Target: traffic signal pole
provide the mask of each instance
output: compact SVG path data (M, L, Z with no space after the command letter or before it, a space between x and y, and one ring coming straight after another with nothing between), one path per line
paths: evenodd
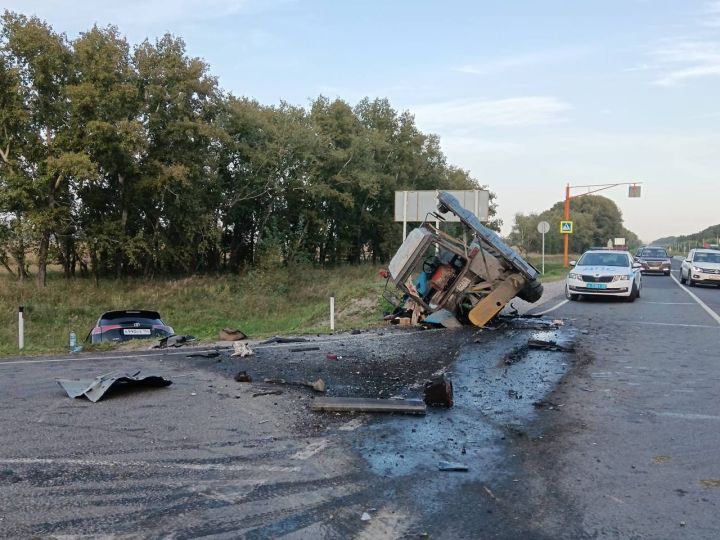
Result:
M566 184L564 208L564 221L570 221L570 199L598 192L607 189L623 185L631 186L629 193L629 197L636 198L640 196L640 186L643 182L628 182L624 183L602 184L576 186L572 186L568 183ZM569 234L564 234L564 268L569 268ZM571 188L588 188L587 192L572 196L570 194Z
M569 182L566 186L565 196L564 211L564 220L569 222L570 200L570 186ZM564 245L564 267L567 268L569 267L569 234L563 234L564 239L563 241Z

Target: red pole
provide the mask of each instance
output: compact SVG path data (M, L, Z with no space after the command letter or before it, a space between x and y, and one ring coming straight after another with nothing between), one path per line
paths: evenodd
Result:
M570 187L569 182L566 186L565 194L564 213L564 220L569 222L570 200ZM564 268L569 268L569 234L563 234L564 240Z

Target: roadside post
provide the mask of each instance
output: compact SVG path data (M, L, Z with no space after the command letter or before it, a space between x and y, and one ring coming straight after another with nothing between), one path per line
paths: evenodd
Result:
M545 235L550 229L550 224L546 221L542 221L538 223L537 230L542 236L542 270L541 272L544 276L545 270Z
M24 350L24 306L19 306L18 311L18 342L19 350Z
M334 293L331 293L330 300L330 329L333 333L335 329L335 297Z

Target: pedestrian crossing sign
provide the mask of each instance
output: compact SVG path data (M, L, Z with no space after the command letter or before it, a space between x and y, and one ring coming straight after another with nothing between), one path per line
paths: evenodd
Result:
M573 222L571 221L561 221L560 224L560 233L563 234L572 234L573 232Z

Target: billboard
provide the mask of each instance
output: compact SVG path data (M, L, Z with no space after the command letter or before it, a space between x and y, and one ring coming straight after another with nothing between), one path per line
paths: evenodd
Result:
M394 220L400 222L424 222L428 213L437 212L437 195L440 190L419 190L417 191L395 191ZM482 221L487 221L489 212L489 192L485 190L464 190L460 191L448 190L441 190L451 194L458 199L462 206L476 215ZM447 222L460 221L453 213L440 214Z

